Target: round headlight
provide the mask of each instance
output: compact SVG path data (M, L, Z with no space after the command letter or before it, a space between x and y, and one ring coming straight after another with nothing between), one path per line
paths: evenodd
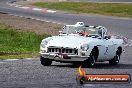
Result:
M41 47L44 48L45 48L46 44L47 46L48 41L44 40L46 41L42 41L41 43Z
M87 51L89 48L90 47L86 44L85 44L81 46L81 50L83 51Z
M41 48L45 48L45 47L52 38L53 37L49 37L47 38L42 40L41 45L40 43L40 48L43 47Z

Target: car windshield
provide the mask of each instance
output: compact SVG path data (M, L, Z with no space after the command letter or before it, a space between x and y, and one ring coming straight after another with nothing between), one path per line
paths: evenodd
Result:
M97 35L98 33L98 29L94 28L87 27L77 26L79 27L71 26L65 26L63 29L62 33L65 34L76 34L82 32L87 32L85 33L92 34L93 36L93 34Z

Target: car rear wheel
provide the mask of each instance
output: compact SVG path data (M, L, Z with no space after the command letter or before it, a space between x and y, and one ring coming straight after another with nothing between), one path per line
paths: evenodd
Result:
M109 62L110 65L117 65L119 63L121 52L122 54L122 49L120 48L118 48L116 52L116 54L113 59L112 58Z
M50 66L52 64L52 60L50 60L47 58L45 58L41 56L40 59L42 65L45 66Z

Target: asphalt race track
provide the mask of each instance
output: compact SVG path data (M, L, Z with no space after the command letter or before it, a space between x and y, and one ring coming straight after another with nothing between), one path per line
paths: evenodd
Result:
M35 59L12 60L1 60L0 63L0 88L107 88L132 88L132 84L88 84L81 86L77 85L76 81L77 69L78 67L71 64L54 62L52 66L46 67L42 66L38 58L33 58ZM113 17L94 15L82 15L72 14L57 12L53 14L54 13L45 13L28 10L23 9L11 6L10 6L6 3L12 0L0 0L0 12L6 13L14 15L37 19L42 20L60 23L69 24L73 24L78 21L82 21L90 25L100 25L104 26L108 28L111 34L114 34L122 36L127 38L131 40L132 38L132 19L124 18ZM88 74L106 74L104 73L111 74L128 74L132 75L132 56L131 58L132 52L132 46L128 45L125 49L126 50L123 54L121 58L120 64L116 66L111 66L107 63L97 63L95 67L93 68L85 68Z

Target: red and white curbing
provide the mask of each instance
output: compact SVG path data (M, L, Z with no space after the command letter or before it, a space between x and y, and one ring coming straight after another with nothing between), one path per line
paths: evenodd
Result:
M36 11L43 12L44 12L47 13L45 12L50 13L56 13L56 11L45 8L37 8L24 6L19 5L12 3L6 3L11 6L12 6L23 9Z
M48 8L42 8L44 9L38 8L26 7L20 7L22 6L18 7L17 5L18 8L27 9L35 11L43 12L54 13L57 11L46 9ZM16 7L16 6L15 5L15 7Z

